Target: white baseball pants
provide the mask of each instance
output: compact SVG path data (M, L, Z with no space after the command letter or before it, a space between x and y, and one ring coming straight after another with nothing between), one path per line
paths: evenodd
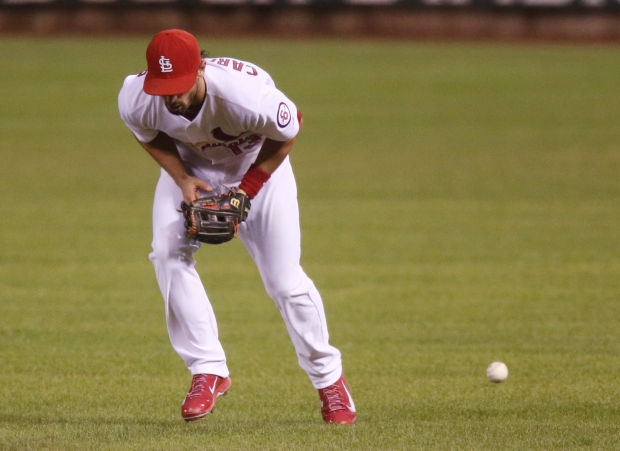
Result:
M297 354L299 364L306 372L315 388L323 388L334 383L342 373L341 356L339 350L329 344L329 337L322 300L312 281L304 272L300 264L300 232L296 185L288 157L275 172L252 201L250 214L239 230L239 236L256 264L268 295L273 299L283 318ZM218 330L214 312L195 266L194 254L201 244L186 240L183 215L178 210L182 200L182 192L163 168L155 192L153 214L153 249L149 256L154 266L157 280L165 302L165 314L171 344L192 374L207 373L225 377L229 375L225 354L218 337ZM213 186L221 185L215 172L196 172Z

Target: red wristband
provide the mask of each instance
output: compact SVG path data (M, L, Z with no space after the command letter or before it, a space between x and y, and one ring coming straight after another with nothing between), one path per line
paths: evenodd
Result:
M257 166L251 166L244 176L239 186L239 189L244 191L250 199L253 199L264 184L270 177L270 174L265 171L261 168Z

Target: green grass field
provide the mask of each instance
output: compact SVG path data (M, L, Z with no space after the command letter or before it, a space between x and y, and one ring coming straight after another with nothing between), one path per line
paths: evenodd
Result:
M333 344L340 347L359 413L354 428L323 426L316 393L300 368L277 309L266 296L252 263L239 241L198 251L197 259L216 312L233 379L230 395L220 400L214 415L188 425L180 418L180 406L190 382L188 371L169 345L160 296L149 261L151 199L159 169L135 143L117 115L116 97L125 74L141 72L148 37L127 39L33 39L0 37L2 104L0 111L0 449L517 449L620 448L620 48L611 46L452 44L329 41L200 40L213 55L235 56L262 65L304 112L305 128L291 157L298 177L303 234L303 265L323 294ZM493 360L505 360L511 372L507 382L493 385L486 380L485 367Z

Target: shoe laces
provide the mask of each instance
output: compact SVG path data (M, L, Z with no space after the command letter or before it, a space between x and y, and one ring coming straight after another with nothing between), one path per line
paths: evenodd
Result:
M333 411L338 410L347 409L347 406L344 401L340 388L337 383L322 390L322 399L324 402L323 406L323 410L328 411Z
M187 398L193 398L201 395L205 391L206 376L202 375L197 375L193 377L191 387L187 395Z

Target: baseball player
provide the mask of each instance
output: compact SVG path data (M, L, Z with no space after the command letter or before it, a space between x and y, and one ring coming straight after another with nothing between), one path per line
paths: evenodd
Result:
M330 345L322 298L300 265L300 231L296 185L288 155L301 128L302 118L295 104L277 89L269 74L255 64L232 58L203 58L195 36L182 30L172 29L155 34L146 51L148 71L127 76L118 97L120 115L139 143L162 168L154 195L152 252L148 255L154 266L157 281L165 302L165 313L170 342L193 376L191 386L182 406L182 416L187 421L196 420L211 412L218 396L225 394L231 384L225 354L219 339L214 312L195 266L194 256L202 241L191 238L180 206L190 206L206 195L234 193L236 204L245 199L250 207L234 229L256 264L266 290L280 311L302 367L319 394L323 419L326 423L353 424L356 418L355 406L343 374L340 351Z

